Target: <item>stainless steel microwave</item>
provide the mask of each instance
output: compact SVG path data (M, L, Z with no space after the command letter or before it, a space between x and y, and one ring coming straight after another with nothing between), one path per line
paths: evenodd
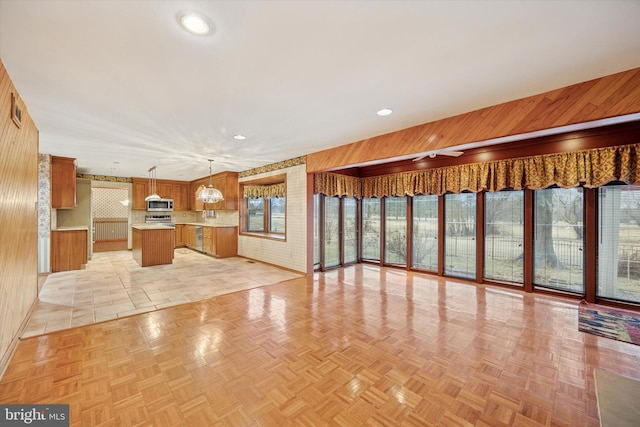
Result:
M157 212L174 211L173 199L157 199L155 200L149 200L145 203L147 203L147 211L153 212Z

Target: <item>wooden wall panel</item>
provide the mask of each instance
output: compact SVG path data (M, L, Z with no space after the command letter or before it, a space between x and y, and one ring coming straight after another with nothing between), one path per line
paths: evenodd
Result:
M29 115L26 107L18 96L18 104L22 111L22 124L19 129L11 119L11 95L17 92L2 62L0 60L0 225L0 313L0 372L1 374L13 347L17 341L17 335L31 308L37 298L38 281L37 272L37 212L36 205L38 198L38 130Z
M340 168L365 162L386 159L502 137L526 133L640 112L640 67L623 72L525 98L493 106L359 141L306 155L307 172L317 172Z

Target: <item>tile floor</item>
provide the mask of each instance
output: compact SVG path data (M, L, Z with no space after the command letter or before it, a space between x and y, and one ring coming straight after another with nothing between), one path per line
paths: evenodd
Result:
M302 276L296 273L258 262L239 257L216 259L183 247L175 250L174 264L141 268L133 259L130 251L121 251L96 253L83 270L55 273L48 276L43 286L37 306L29 321L22 338L157 310L163 308L272 284Z

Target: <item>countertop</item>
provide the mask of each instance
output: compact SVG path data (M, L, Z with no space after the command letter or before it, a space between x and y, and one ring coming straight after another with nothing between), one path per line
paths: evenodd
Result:
M58 227L57 229L53 229L50 231L74 231L83 230L88 231L88 227L86 226L64 226L62 227Z
M150 230L165 229L169 229L173 230L174 228L173 226L158 224L132 224L131 228L139 230Z

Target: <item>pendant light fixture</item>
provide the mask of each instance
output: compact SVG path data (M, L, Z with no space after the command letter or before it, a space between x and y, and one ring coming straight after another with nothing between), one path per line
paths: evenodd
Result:
M154 200L159 200L162 198L157 194L156 189L156 166L154 166L148 170L149 176L149 189L150 193L145 199L145 201Z
M213 187L212 182L212 164L213 160L209 159L209 173L210 171L209 179L209 183L208 187L202 189L197 195L197 199L201 200L205 203L216 203L225 200L221 192L221 191Z

